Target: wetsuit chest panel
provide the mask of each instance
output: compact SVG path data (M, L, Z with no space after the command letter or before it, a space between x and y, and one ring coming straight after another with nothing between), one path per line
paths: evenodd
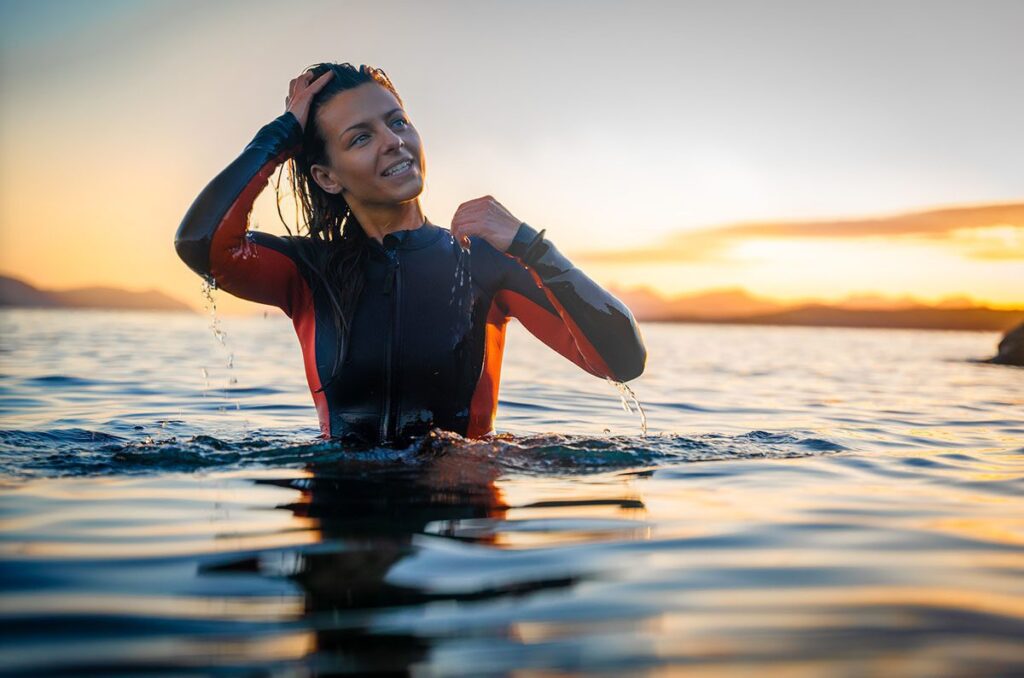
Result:
M364 288L357 303L351 324L352 330L340 373L325 389L331 416L332 435L341 437L347 434L370 440L376 439L378 424L382 413L384 390L386 349L382 337L391 321L390 297L384 290L386 271L384 265L368 265L365 270ZM329 298L324 294L317 296L318 315L316 349L322 384L328 382L334 364L338 335L331 319Z
M468 419L468 403L481 369L484 327L479 321L479 295L471 280L469 254L463 253L445 238L426 248L401 252L400 324L397 345L396 376L398 394L397 426L403 435L415 435L436 426L458 431L465 430Z

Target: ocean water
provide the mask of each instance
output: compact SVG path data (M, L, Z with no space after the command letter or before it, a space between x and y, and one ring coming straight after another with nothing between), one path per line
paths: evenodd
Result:
M993 333L644 324L648 372L630 384L646 412L647 436L636 412L625 411L615 386L589 376L514 325L508 339L495 440L474 442L439 433L401 450L350 450L316 440L317 425L292 328L283 316L221 319L216 337L206 316L180 314L10 310L0 313L0 673L7 675L361 675L544 676L565 675L950 676L1024 674L1024 370L970 362L992 354L999 337Z

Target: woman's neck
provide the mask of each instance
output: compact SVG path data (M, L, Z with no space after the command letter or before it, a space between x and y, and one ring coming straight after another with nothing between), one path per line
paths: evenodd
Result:
M368 236L382 243L385 235L396 231L417 229L424 224L425 218L418 199L403 203L388 205L354 205L350 203L350 207L354 215Z

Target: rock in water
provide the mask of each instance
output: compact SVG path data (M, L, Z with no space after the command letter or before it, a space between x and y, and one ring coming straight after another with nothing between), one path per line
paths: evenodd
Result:
M1024 322L1015 328L1009 331L1000 342L998 346L998 354L994 357L989 359L987 362L1007 365L1024 366Z

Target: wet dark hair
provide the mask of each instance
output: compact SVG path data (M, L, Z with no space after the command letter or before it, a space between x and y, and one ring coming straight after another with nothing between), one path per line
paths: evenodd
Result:
M307 68L314 80L330 70L334 73L330 81L312 99L301 148L287 164L290 184L296 205L296 220L298 235L292 237L299 256L313 275L315 284L325 290L330 303L330 314L338 336L334 363L330 377L321 387L321 391L337 377L346 352L353 314L365 283L363 265L367 256L369 239L342 195L329 193L319 186L313 178L311 169L314 164L329 164L325 136L317 121L317 110L336 95L366 83L375 82L390 91L403 107L402 100L387 75L381 69L366 65L356 68L349 63L328 63L317 63ZM275 186L279 216L287 229L291 231L281 212L280 173Z

